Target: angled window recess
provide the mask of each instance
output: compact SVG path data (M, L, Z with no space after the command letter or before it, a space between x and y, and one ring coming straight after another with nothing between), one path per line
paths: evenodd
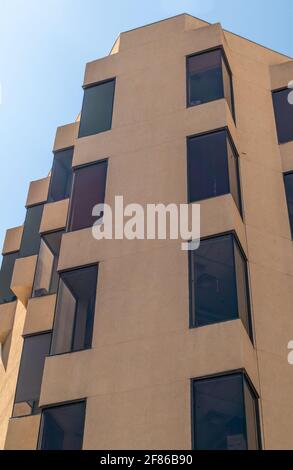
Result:
M235 120L234 104L233 87L232 74L222 47L214 50L200 53L187 57L187 94L188 106L194 106L220 99L225 97Z
M49 353L51 338L51 333L44 333L26 337L24 339L23 347L16 390L15 401L13 411L13 417L17 417L40 413L40 410L38 406L45 359L45 358Z
M291 229L291 236L293 240L293 172L288 173L284 174L284 180L286 195L288 210L290 227Z
M275 116L278 138L280 144L288 142L293 140L293 105L289 101L289 94L292 93L292 89L284 88L286 89L275 91L273 93L273 102L274 106Z
M73 188L71 197L69 214L68 231L78 230L92 226L96 220L96 217L93 217L92 213L94 206L100 203L104 203L107 171L107 161L105 160L76 169L74 172Z
M193 450L256 450L260 449L261 445L259 421L258 399L256 394L243 372L230 374L200 379L196 379L192 381L192 417L193 427L192 431L193 439Z
M247 262L238 242L233 234L217 236L201 240L200 248L195 251L190 251L190 326L193 328L234 320L240 318L250 337L252 340L252 333L248 281Z
M35 276L32 297L39 297L43 295L52 294L57 292L58 278L57 268L60 248L62 235L65 231L58 231L42 235Z
M19 254L19 257L25 257L34 255L38 254L40 245L40 236L39 231L43 210L43 203L38 205L32 206L27 208L26 215L21 243Z
M79 131L79 137L83 137L88 136L109 130L111 129L115 87L115 78L86 88L84 90L84 94Z
M3 255L2 263L0 273L0 304L2 304L16 300L16 297L10 288L14 267L15 261L19 256L19 252L16 252Z
M86 402L82 401L80 402L70 403L51 407L43 409L42 413L39 438L38 449L43 450L82 450L84 427Z
M51 174L49 191L48 198L48 202L53 202L65 199L70 197L71 188L73 172L72 170L73 148L68 148L54 153L54 157L52 169Z
M189 202L195 202L231 193L236 204L242 215L241 193L240 186L238 155L229 133L226 129L188 138L188 184Z
M51 350L51 355L73 352L91 348L94 319L97 284L98 265L94 265L61 273L58 290Z

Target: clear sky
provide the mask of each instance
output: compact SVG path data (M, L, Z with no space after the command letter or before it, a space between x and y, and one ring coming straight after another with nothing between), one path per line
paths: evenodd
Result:
M108 54L119 32L127 30L174 15L186 12L212 23L220 22L224 28L293 57L293 0L287 0L163 0L0 0L0 79L2 100L0 106L0 156L1 160L0 179L0 246L2 246L6 228L22 225L25 214L24 205L30 180L43 178L48 174L52 160L52 148L56 127L74 121L81 107L83 74L86 62L102 57Z

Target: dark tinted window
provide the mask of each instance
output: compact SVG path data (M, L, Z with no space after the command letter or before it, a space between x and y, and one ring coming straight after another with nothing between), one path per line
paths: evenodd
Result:
M229 174L230 193L231 193L238 208L242 215L241 192L240 188L239 165L238 156L235 150L234 145L228 133L227 134L227 154Z
M253 391L245 379L243 384L244 388L244 396L245 408L246 422L247 442L247 446L249 450L255 450L259 449L260 445L260 441L258 415L258 406L257 399Z
M250 315L246 261L240 250L237 242L232 234L202 240L198 250L190 252L190 278L191 300L191 327L199 327L207 325L241 318L246 329L251 337Z
M51 337L51 333L47 333L28 337L24 339L23 349L21 359L17 384L13 416L23 416L37 413L40 411L38 407L42 379L44 366L45 358L49 353Z
M43 204L38 205L34 206L28 208L26 214L24 225L23 233L19 255L21 257L31 256L38 254L39 249L40 245L40 236L39 231L43 210Z
M193 447L197 450L255 450L259 448L259 436L257 418L257 399L253 391L247 382L243 374L239 373L229 375L211 378L196 380L193 381Z
M230 138L226 130L196 136L188 139L188 176L189 202L195 202L206 199L223 195L231 192L231 193L241 213L240 185L239 182L238 158Z
M187 58L187 70L188 92L188 105L191 106L198 105L219 99L226 98L232 113L234 116L234 105L233 98L232 77L223 53L221 49L217 49L212 51L191 56Z
M95 306L96 293L97 285L97 266L91 266L62 273L60 277L52 341L51 354L58 354L91 348Z
M289 93L293 93L291 89L284 89L284 90L273 92L273 100L274 106L277 131L279 143L284 143L293 140L293 105L289 103L288 99Z
M82 450L84 428L85 412L85 402L79 402L43 409L40 428L39 444L38 447L42 450Z
M17 298L16 297L10 288L14 267L15 261L20 253L16 252L4 255L3 256L2 263L0 273L0 304L13 301Z
M71 188L72 180L72 168L73 148L69 148L55 153L54 158L51 175L50 181L50 185L48 198L48 202L52 202L61 200L70 197Z
M289 173L284 175L284 179L286 195L288 208L290 226L291 228L291 234L293 239L293 173Z
M58 282L58 277L57 268L62 235L64 231L58 231L52 233L46 234L41 237L41 243L38 258L33 288L33 297L56 293Z
M84 94L83 103L80 121L79 133L79 137L84 137L111 129L115 86L115 80L112 80L84 89Z
M76 170L74 173L74 180L71 200L68 230L71 231L90 227L95 223L96 218L92 216L93 207L97 204L104 202L107 170L107 161L102 161L92 165L86 166Z

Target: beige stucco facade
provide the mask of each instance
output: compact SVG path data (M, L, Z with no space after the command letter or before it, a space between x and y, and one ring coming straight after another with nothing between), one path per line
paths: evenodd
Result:
M293 251L282 173L293 169L293 142L279 146L277 140L271 93L272 89L285 87L293 76L293 60L224 30L220 24L211 25L188 15L179 16L121 34L109 56L86 64L84 86L116 77L112 130L78 139L78 121L58 128L53 151L74 147L73 166L108 158L108 169L105 202L113 204L115 195L123 195L125 203L187 203L186 137L203 132L228 127L239 154L244 217L242 221L231 194L208 200L201 203L201 232L203 237L235 230L248 259L254 338L253 346L240 320L189 330L188 257L178 241L94 240L90 228L63 234L58 269L62 270L99 262L99 270L92 349L46 358L39 405L43 406L87 398L83 449L191 449L190 379L244 368L259 395L261 435L263 449L293 449L293 366L288 365L288 342L293 339ZM0 366L0 449L36 449L40 416L11 418L21 348L22 336L52 329L56 295L30 300L37 256L16 260L11 288L19 299L14 303L0 306L6 313L0 323L3 362ZM233 76L236 124L225 99L190 108L186 107L186 56L223 45ZM59 202L45 204L40 232L65 228L69 200ZM31 183L26 206L46 201L50 177ZM21 228L17 228L6 238L4 251L17 246Z

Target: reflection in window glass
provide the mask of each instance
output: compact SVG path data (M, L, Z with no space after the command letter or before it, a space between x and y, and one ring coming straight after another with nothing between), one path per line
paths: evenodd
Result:
M3 255L2 263L0 273L0 304L2 304L16 300L16 297L10 288L14 267L15 261L19 255L18 251L13 253Z
M189 202L194 202L231 193L240 212L241 212L240 182L239 177L238 158L231 140L226 130L219 131L192 137L188 139L188 180Z
M233 88L232 75L228 67L226 60L222 57L222 71L223 77L224 95L226 99L231 112L234 119L235 120L234 98L233 92Z
M21 244L19 255L19 257L23 257L32 256L38 254L40 245L40 236L39 231L43 210L43 204L38 205L27 208L26 216L25 220Z
M73 173L72 168L73 148L69 148L61 151L55 152L54 157L51 175L50 181L50 185L48 197L48 202L53 202L65 199L70 197L72 178Z
M57 290L58 280L57 266L58 262L60 247L63 231L58 231L52 233L46 234L42 236L36 271L33 289L33 297L56 293Z
M79 137L83 137L99 133L111 129L112 123L112 117L114 97L115 87L115 80L111 80L89 87L84 90L84 94L79 131Z
M218 49L212 51L194 55L187 58L188 93L188 105L193 106L224 98L226 98L229 106L234 117L234 106L233 95L232 76L225 59L222 49Z
M293 174L292 172L284 175L284 180L286 195L288 209L289 219L291 231L292 239L293 237Z
M230 235L227 236L217 237L201 241L199 249L195 252L193 257L194 261L193 269L194 281L194 298L195 306L193 323L195 322L196 326L202 326L238 318L237 297L233 253L233 243Z
M258 412L256 404L256 398L248 383L246 379L244 379L244 384L243 382L244 390L245 412L246 416L247 438L248 450L258 450L260 443L259 429L258 416Z
M51 333L44 334L40 334L24 338L23 349L21 359L19 372L16 391L15 402L13 412L13 416L22 416L39 413L40 411L38 407L45 358L49 353L51 337Z
M219 49L213 51L192 56L188 58L188 70L189 100L189 105L199 105L211 101L220 99L224 97L224 93L222 75L221 50Z
M234 150L234 146L228 134L227 137L227 153L229 173L229 177L230 191L239 210L242 215L242 208L240 190L239 166L238 156Z
M104 203L107 169L107 161L102 161L97 163L80 168L75 170L69 217L68 230L71 231L78 230L92 226L97 219L92 214L94 206L100 203Z
M85 412L85 401L81 402L66 404L43 409L42 414L40 429L39 443L38 448L42 450L82 450L84 428Z
M239 317L242 321L251 338L252 336L252 329L250 315L250 310L248 290L248 283L247 266L246 261L239 248L238 243L234 240L234 249L235 269L237 288L238 312Z
M225 131L222 131L213 133L196 136L188 139L188 163L189 201L194 202L229 193L229 177L227 161L226 139L226 135Z
M247 383L242 372L229 375L208 378L206 379L193 380L193 446L195 450L251 450L259 448L258 428L256 419L257 413L257 399L254 393ZM244 387L247 387L245 393L243 393Z
M62 273L60 277L52 342L51 351L51 355L76 351L91 348L94 317L97 282L97 265L84 268L78 269Z
M250 313L248 297L248 289L246 261L239 249L232 234L208 238L202 241L198 250L190 252L190 293L191 303L190 307L191 321L191 327L198 327L232 320L241 318L248 333L251 337L250 318Z
M288 99L289 93L293 91L287 88L286 89L278 91L273 92L273 101L275 113L276 124L279 143L283 143L288 142L293 140L293 105L289 103Z

